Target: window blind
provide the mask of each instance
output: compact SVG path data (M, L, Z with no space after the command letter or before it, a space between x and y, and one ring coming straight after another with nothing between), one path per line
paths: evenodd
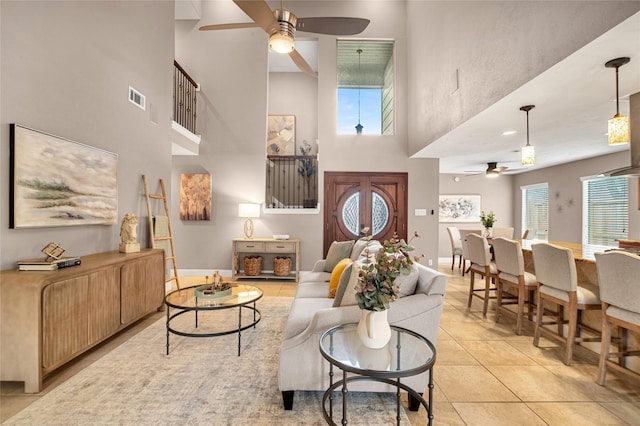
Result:
M523 231L529 229L529 238L548 240L548 183L529 186L522 187L523 197L522 221L523 227Z
M616 247L618 239L627 239L628 235L628 179L624 177L609 177L583 181L584 205L584 212L583 225L586 232L582 242L586 244Z

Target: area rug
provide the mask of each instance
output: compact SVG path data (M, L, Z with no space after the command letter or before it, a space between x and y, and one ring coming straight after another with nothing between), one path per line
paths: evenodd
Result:
M170 356L166 355L166 331L164 319L157 321L8 420L5 425L324 425L321 407L322 392L296 392L293 411L284 411L277 383L278 352L292 298L266 297L256 303L263 316L255 328L242 332L241 356L237 356L237 335L201 338L170 335ZM395 424L396 408L394 394L352 393L349 405L349 425L374 425ZM236 309L200 316L199 328L232 326L238 320ZM195 329L192 315L182 315L175 324L186 331ZM407 425L411 423L401 410L401 423Z

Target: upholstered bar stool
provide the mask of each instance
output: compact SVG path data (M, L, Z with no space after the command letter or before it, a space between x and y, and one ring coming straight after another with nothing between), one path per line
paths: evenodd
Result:
M626 347L628 330L640 335L640 256L623 252L610 251L612 252L595 254L602 309L602 342L599 365L598 384L604 385L607 367L636 378L640 380L640 374L625 368L625 358L631 356L640 356L640 350L631 351ZM620 331L618 346L618 352L610 353L612 326L617 326ZM618 358L619 363L614 362L609 358Z
M516 317L516 334L520 335L522 330L522 319L524 315L524 307L526 299L528 307L527 311L529 320L533 321L533 308L534 294L538 287L536 276L524 270L524 262L521 244L517 241L505 238L500 237L492 239L492 244L496 266L498 271L497 288L497 294L496 321L498 321L501 311L512 312L503 307L506 304L517 304ZM504 291L505 287L514 290L516 295L515 302L512 297L509 302L504 303Z
M470 286L468 302L468 308L470 308L474 296L483 300L483 317L486 317L488 306L489 299L495 299L495 296L491 296L491 292L496 290L494 283L497 277L497 269L495 263L491 261L490 249L487 240L483 237L477 234L467 234L467 240L471 264L470 269ZM475 275L477 274L484 278L485 284L483 288L475 288Z
M459 269L462 264L463 255L462 248L462 243L459 230L457 227L447 227L447 230L450 240L452 252L452 264L451 269L453 270L455 264L456 256L459 256Z
M578 283L575 261L572 250L545 243L532 244L535 273L539 286L537 296L537 308L533 344L538 347L540 335L543 331L546 336L565 343L564 363L569 366L572 362L573 346L575 342L596 342L601 341L599 332L581 324L580 318L582 310L590 310L601 309L601 303L596 286L586 283ZM558 305L558 310L555 321L544 322L544 304L546 300ZM581 328L599 336L592 338L580 337ZM555 334L544 325L557 325L559 333ZM566 337L563 336L565 323L569 326ZM564 320L564 311L567 311L568 320Z

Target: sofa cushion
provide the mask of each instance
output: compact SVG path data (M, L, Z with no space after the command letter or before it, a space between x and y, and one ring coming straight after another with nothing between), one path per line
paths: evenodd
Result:
M343 272L347 265L353 262L350 258L345 258L340 260L334 268L331 274L329 284L329 293L328 297L335 298L336 293L340 278Z
M415 263L411 265L410 273L407 275L401 275L396 278L395 283L399 285L399 297L403 297L414 294L417 286L419 276L419 272L418 268Z
M329 282L314 282L312 283L303 283L297 286L295 298L327 298L329 291Z
M336 241L332 242L325 259L325 271L330 273L341 259L350 257L351 251L354 244L353 239L346 241Z
M345 268L341 277L333 304L333 307L356 305L358 304L355 298L355 289L357 282L360 269L358 262L353 262Z
M330 278L330 273L322 271L322 272L305 271L301 271L300 274L299 284L311 282L311 283L320 282L329 282Z
M370 241L369 240L359 239L354 243L350 258L355 261L359 258L365 248L366 248Z

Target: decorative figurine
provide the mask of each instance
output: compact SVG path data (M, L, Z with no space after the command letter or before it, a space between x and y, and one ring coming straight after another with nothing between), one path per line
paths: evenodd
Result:
M140 252L140 245L137 241L137 231L138 217L132 213L126 213L122 220L120 234L121 242L119 246L119 251L122 253L127 253Z

